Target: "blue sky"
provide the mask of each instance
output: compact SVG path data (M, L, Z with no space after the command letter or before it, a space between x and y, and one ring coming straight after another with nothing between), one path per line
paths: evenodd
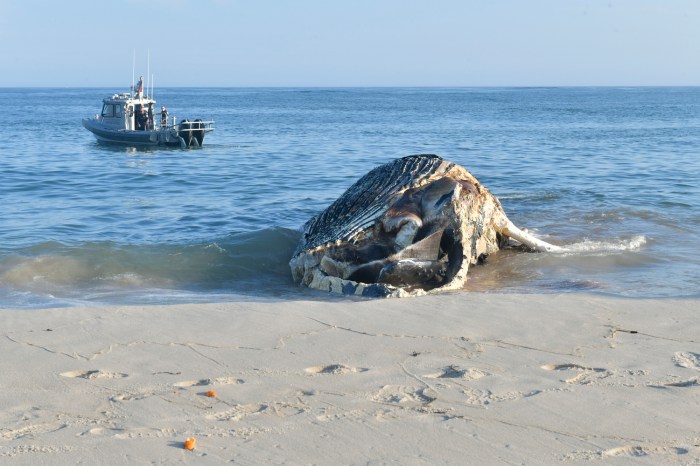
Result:
M147 74L147 56L150 49L150 68L157 86L455 86L700 85L700 1L692 0L289 0L0 0L0 86L130 86L134 49L138 74Z

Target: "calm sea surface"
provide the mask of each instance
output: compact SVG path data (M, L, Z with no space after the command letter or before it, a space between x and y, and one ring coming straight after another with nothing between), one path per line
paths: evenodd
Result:
M570 246L567 254L530 254L507 251L491 256L485 266L471 268L467 291L546 293L580 291L635 297L700 297L700 88L238 89L204 88L156 89L155 99L178 118L213 118L217 123L202 149L140 149L100 145L79 121L100 111L102 98L125 89L0 89L4 119L0 135L0 307L21 308L99 304L196 302L267 297L328 299L323 293L300 289L291 280L288 263L304 222L323 209L368 170L394 158L417 153L434 153L465 166L500 199L511 220L553 243Z

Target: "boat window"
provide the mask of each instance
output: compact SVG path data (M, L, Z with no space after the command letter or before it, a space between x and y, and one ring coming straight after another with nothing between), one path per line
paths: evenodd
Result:
M102 111L102 116L105 117L113 117L114 115L114 105L112 104L104 104Z
M120 105L116 105L115 108L115 116L118 117L122 117L122 106Z

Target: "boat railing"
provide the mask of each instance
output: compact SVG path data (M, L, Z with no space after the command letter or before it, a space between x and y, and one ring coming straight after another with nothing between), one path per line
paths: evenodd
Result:
M214 120L205 120L197 119L199 120L190 121L184 120L179 123L177 123L174 121L172 125L167 124L165 125L160 125L160 129L174 129L178 131L202 131L200 130L210 131L214 130Z

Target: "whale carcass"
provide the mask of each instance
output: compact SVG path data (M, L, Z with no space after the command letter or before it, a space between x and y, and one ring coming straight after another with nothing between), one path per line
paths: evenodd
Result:
M354 295L379 297L420 295L431 291L458 289L466 285L468 266L481 262L490 254L507 245L511 238L534 251L554 251L561 248L545 242L518 228L507 218L499 201L464 168L434 155L413 155L389 162L372 170L354 184L324 211L307 222L298 246L290 262L293 278L297 283L321 290Z

